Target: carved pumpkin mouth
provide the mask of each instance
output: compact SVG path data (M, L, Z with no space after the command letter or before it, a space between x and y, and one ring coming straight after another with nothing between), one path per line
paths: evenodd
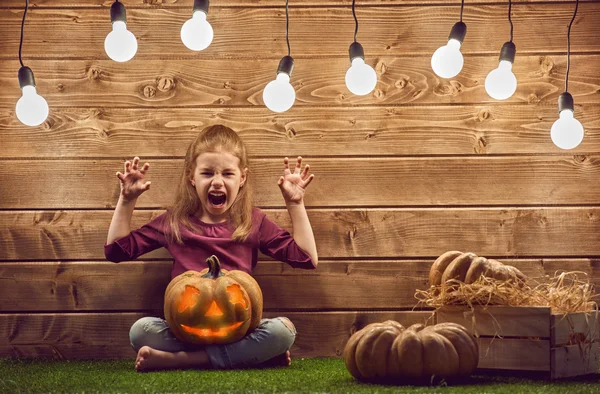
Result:
M193 327L185 325L181 325L182 329L187 333L202 337L225 337L231 332L241 326L245 322L238 322L231 325L225 327L217 328L201 328Z

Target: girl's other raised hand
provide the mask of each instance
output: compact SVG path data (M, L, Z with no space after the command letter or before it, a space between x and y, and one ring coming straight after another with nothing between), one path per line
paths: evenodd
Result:
M295 168L292 173L289 167L289 161L287 157L284 158L284 175L280 177L278 184L286 203L303 203L303 201L305 190L313 179L315 175L309 173L310 165L306 165L302 171L302 157L298 156Z
M149 181L144 181L145 176L149 168L149 163L145 163L141 168L138 168L140 157L135 157L132 162L128 160L124 165L124 173L119 172L115 173L120 181L121 191L121 195L125 201L131 201L136 199L144 192L150 188L151 182Z

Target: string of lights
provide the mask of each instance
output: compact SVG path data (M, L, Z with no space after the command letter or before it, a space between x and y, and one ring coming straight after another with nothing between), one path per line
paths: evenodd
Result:
M558 98L559 118L551 127L551 139L558 148L571 149L582 143L584 133L583 126L574 116L574 99L568 91L568 80L571 67L570 51L571 47L571 29L577 15L579 0L576 0L574 12L567 31L567 67L565 77L565 90ZM16 105L16 115L21 122L30 126L38 126L45 121L49 113L49 108L45 99L37 93L33 71L23 63L22 53L24 36L24 29L30 1L26 0L21 26L21 33L18 53L20 65L18 76L22 94ZM267 108L275 112L285 112L293 106L296 94L290 82L294 66L289 37L289 0L285 2L285 35L287 47L287 55L281 58L276 73L276 79L269 82L263 90L263 100ZM490 72L485 79L485 88L490 97L497 100L505 100L513 96L517 88L517 80L512 70L516 53L516 47L513 41L514 35L514 27L512 19L512 0L508 0L508 19L510 26L510 38L501 48L498 67ZM431 59L431 66L435 74L442 78L452 78L459 74L464 64L464 59L460 49L466 36L467 27L463 20L463 15L465 2L461 0L459 21L454 24L448 37L448 43L435 51ZM110 9L112 30L106 37L104 44L106 53L113 61L126 62L134 57L138 48L137 38L127 28L126 8L119 0L115 0ZM365 62L364 48L357 40L359 24L356 12L356 1L352 0L352 14L355 24L354 39L349 48L349 57L351 65L345 75L346 86L351 93L358 95L366 95L372 92L377 84L377 75L374 69ZM194 0L192 17L184 23L181 29L181 40L186 47L194 51L201 51L209 47L213 40L214 34L213 28L207 20L209 8L209 0Z

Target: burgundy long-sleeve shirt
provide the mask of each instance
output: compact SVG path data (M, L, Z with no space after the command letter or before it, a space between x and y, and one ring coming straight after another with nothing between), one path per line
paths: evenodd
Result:
M215 255L220 259L222 268L229 270L241 270L247 273L251 274L257 263L258 251L277 260L288 263L293 267L308 269L314 269L310 256L298 246L289 232L283 229L266 217L264 213L256 208L252 211L253 230L245 242L232 241L231 237L234 230L228 222L214 224L204 223L194 216L190 218L196 226L201 229L201 233L194 232L180 225L180 229L184 244L169 242L165 234L168 225L167 214L164 213L140 228L104 247L106 259L115 262L133 260L144 254L161 247L165 247L170 253L174 260L171 276L172 278L188 270L194 270L199 271L207 267L205 260L211 255Z

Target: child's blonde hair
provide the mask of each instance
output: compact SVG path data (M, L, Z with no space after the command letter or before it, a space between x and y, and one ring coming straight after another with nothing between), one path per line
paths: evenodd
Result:
M196 165L196 160L199 155L206 152L230 153L239 159L239 166L241 171L249 167L248 157L244 143L235 131L223 125L213 125L204 129L188 147L184 162L184 169L181 176L179 185L173 205L168 210L169 231L170 239L179 243L183 243L179 226L181 224L192 231L200 231L190 220L189 216L202 211L202 205L195 189L191 182ZM230 209L230 222L234 229L232 239L238 241L245 241L252 231L252 192L248 178L240 190Z

